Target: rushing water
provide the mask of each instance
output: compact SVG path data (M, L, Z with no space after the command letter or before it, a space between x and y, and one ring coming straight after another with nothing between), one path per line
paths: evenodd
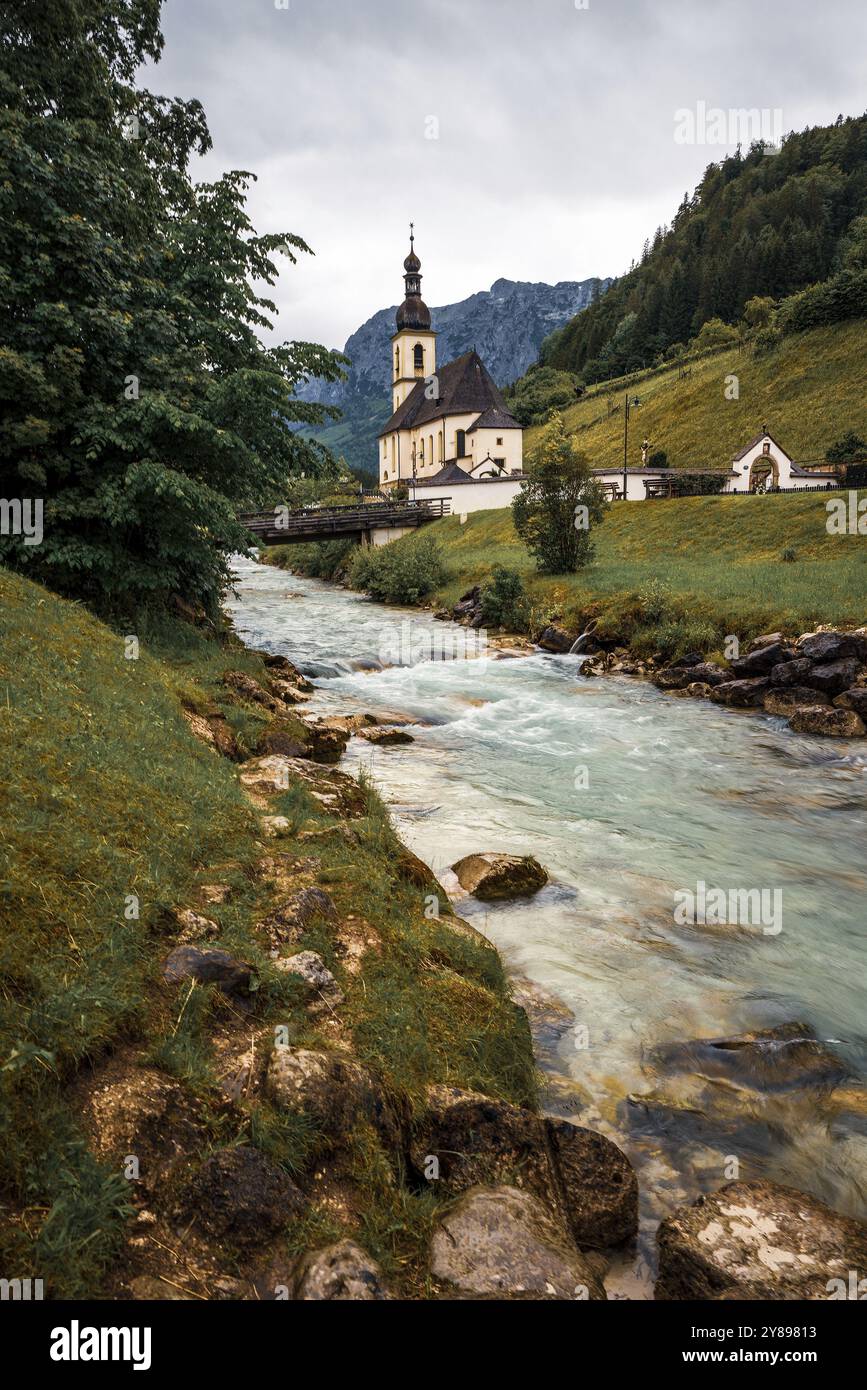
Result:
M403 839L451 885L447 866L474 850L532 853L549 868L552 883L532 900L484 908L467 898L457 909L494 940L510 968L561 999L575 1017L542 1060L554 1071L549 1107L615 1137L633 1156L642 1182L645 1234L674 1204L733 1177L769 1176L809 1190L842 1209L863 1217L867 1195L867 1113L857 1089L867 1074L865 1031L867 759L864 743L828 743L795 736L780 719L740 714L700 701L676 700L639 681L580 677L581 658L542 655L447 661L425 659L425 647L455 630L417 611L386 608L338 588L240 560L234 624L249 645L284 653L318 681L312 711L398 712L415 720L413 746L379 749L353 738L344 765L370 768ZM844 1059L854 1079L846 1100L806 1087L764 1093L737 1085L737 1075L698 1078L661 1062L657 1049L693 1039L723 1036L794 1020L806 1023ZM725 889L780 890L781 918L762 926L677 925L674 895L701 883Z

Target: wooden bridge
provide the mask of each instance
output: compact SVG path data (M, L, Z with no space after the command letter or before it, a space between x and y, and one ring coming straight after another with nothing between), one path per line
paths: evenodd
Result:
M305 543L335 539L355 539L362 543L379 545L450 513L449 502L438 500L421 502L414 501L373 503L367 505L293 509L277 507L268 512L243 514L240 519L261 546Z

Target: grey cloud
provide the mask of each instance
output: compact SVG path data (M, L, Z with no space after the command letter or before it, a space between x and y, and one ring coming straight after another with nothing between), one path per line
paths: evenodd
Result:
M594 0L582 11L570 0L292 0L286 12L269 0L170 0L164 9L165 57L141 79L155 90L202 99L216 146L201 166L202 178L228 167L245 167L259 175L249 202L260 229L298 231L317 253L280 278L278 336L307 338L338 345L373 311L399 298L407 221L415 219L429 303L447 303L488 285L497 277L551 281L620 273L722 150L674 143L674 112L702 100L713 106L782 108L785 130L864 110L863 53L867 47L867 11L860 0L728 0ZM425 140L425 118L439 118L439 140Z

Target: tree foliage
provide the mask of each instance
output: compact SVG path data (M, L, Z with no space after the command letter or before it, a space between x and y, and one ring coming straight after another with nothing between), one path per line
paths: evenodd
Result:
M673 345L693 339L710 319L733 326L746 312L749 301L787 298L832 277L843 276L827 299L804 304L798 312L804 326L865 312L865 291L861 280L867 261L867 116L789 135L778 153L770 157L761 144L710 165L692 197L685 196L670 228L659 228L641 263L613 284L606 294L544 342L540 359L544 366L581 375L588 382L612 378L653 363Z
M310 249L296 234L256 234L244 208L250 174L235 170L210 183L195 183L190 161L211 146L200 103L159 97L132 85L141 62L161 56L160 0L21 0L0 7L0 496L45 499L44 541L26 548L17 537L0 537L0 559L107 614L126 617L162 606L172 593L214 609L227 583L229 554L248 545L237 511L278 501L288 476L328 469L329 456L291 430L292 422L320 423L326 410L297 400L293 391L307 377L338 378L342 359L311 343L262 344L276 310L266 291L275 281L281 256L291 262Z
M515 531L535 558L538 572L548 574L569 574L590 562L594 549L591 540L591 527L603 520L606 506L604 490L594 478L586 457L577 450L573 438L567 434L562 416L555 411L527 460L528 476L522 481L520 491L511 504Z

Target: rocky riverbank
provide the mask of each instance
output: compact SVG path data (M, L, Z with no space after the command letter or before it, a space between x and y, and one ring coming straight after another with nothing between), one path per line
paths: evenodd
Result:
M188 716L196 736L238 764L239 782L261 823L263 854L258 868L265 891L257 931L276 976L293 987L284 1025L259 1017L257 972L241 957L214 945L221 929L215 918L232 894L223 882L204 885L199 900L173 909L163 965L165 985L216 989L228 1009L215 1042L216 1082L207 1107L253 1136L289 1130L297 1144L291 1160L261 1140L201 1149L202 1101L181 1080L116 1061L82 1088L81 1102L102 1157L146 1154L147 1175L136 1195L136 1217L115 1291L121 1297L312 1299L604 1299L610 1261L637 1239L639 1186L628 1156L610 1138L540 1109L532 1091L529 1012L544 1047L545 1007L517 986L512 1000L495 950L477 930L457 915L431 871L395 839L370 792L335 766L352 734L371 737L386 751L400 725L367 713L315 719L303 713L310 685L286 659L263 654L262 678L227 669L223 686L262 720L254 757L245 757L216 709ZM658 1298L821 1298L867 1262L864 1228L800 1193L771 1183L737 1182L672 1213L660 1229ZM440 1067L392 1067L371 1032L395 1027L383 1014L359 1016L358 997L375 988L389 997L398 972L407 976L405 998L421 1002L431 986L443 992L453 1028ZM548 875L534 860L492 852L459 859L452 867L461 888L484 901L540 891ZM359 876L370 875L370 851L388 870L400 907L396 921L383 922L368 901L357 911ZM468 1060L484 1033L486 1047L511 1052L512 1062L488 1070L499 1086L487 1092ZM420 1018L402 1014L395 1043L410 1055L421 1044ZM382 1225L396 1226L399 1259L383 1257ZM774 1072L797 1059L782 1052L767 1063ZM727 1055L749 1056L732 1039Z
M644 659L613 640L603 640L592 621L582 634L550 624L534 635L535 646L554 655L581 654L587 658L581 665L581 676L618 675L649 680L660 690L681 698L706 699L734 709L762 711L785 718L795 733L846 739L867 737L867 626L845 631L827 626L791 639L780 632L759 635L748 644L746 652L725 662L709 659L697 650L669 662L659 655ZM479 586L466 592L451 611L441 611L436 616L457 621L477 630L484 626Z

